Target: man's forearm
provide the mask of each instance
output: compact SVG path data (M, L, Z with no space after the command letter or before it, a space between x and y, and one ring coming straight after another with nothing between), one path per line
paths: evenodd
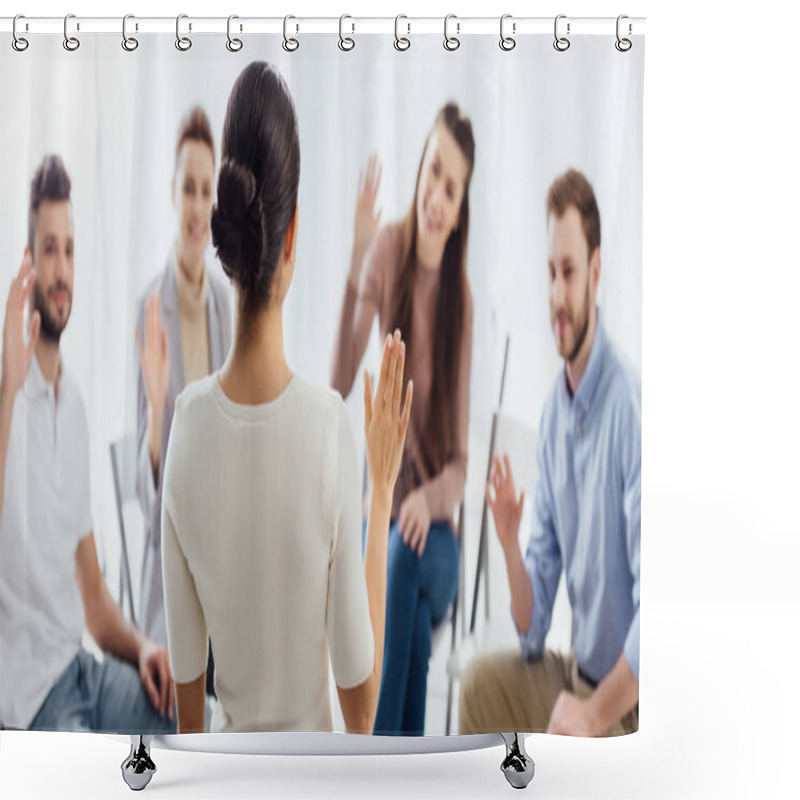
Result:
M613 668L600 683L589 700L592 715L597 730L602 734L609 730L612 726L633 709L638 702L639 696L639 682L631 670L624 652L623 652Z
M523 635L529 631L533 612L533 594L530 577L527 572L518 540L503 549L511 594L513 617L518 630Z
M139 668L139 656L144 639L132 624L125 620L119 607L114 601L104 583L99 590L100 594L92 618L87 619L87 628L100 649Z

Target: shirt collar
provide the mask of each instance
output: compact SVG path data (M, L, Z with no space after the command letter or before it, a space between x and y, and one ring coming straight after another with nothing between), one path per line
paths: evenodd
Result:
M35 352L32 357L25 386L25 392L29 400L34 401L53 394L55 387L45 380ZM62 361L59 376L60 385L59 388L63 396L65 383L63 379L64 370Z
M577 391L572 399L584 413L588 412L589 407L598 387L600 379L607 346L607 341L599 308L596 308L596 324L592 343L586 368L578 386ZM569 401L569 393L567 384L566 367L564 367L564 393Z

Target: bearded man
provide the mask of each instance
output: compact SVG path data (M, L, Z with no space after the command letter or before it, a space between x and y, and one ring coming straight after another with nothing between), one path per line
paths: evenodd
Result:
M641 383L607 337L596 302L601 267L599 210L593 189L582 173L571 169L555 180L546 196L550 319L557 349L565 363L543 408L537 449L538 471L532 534L523 560L518 534L524 498L516 495L510 463L496 456L486 492L505 559L511 594L512 613L522 649L483 656L470 663L462 681L459 725L461 733L543 732L589 736L614 735L638 731L639 663L639 594L641 507ZM573 612L573 647L567 654L544 648L562 570Z

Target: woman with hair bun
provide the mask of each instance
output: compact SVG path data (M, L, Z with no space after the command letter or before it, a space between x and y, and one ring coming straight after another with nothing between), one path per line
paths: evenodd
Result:
M172 198L177 220L177 236L164 268L148 286L138 306L136 338L139 355L137 419L137 493L146 528L141 577L139 627L146 636L161 644L167 643L161 552L161 523L164 462L176 399L187 384L220 368L227 355L231 340L231 325L228 289L205 265L205 252L209 241L215 172L214 142L208 117L201 107L194 107L183 117L179 127L172 184ZM213 694L213 656L209 652L207 694Z
M302 380L288 366L283 345L283 305L294 271L297 242L300 153L295 107L285 82L271 65L255 61L240 74L231 92L224 124L221 165L211 225L216 252L236 291L237 317L232 350L221 371L192 385L178 398L165 468L163 550L169 652L177 693L179 733L203 731L203 691L208 636L214 647L218 704L211 719L211 731L332 730L327 668L330 659L347 731L371 733L382 673L386 581L387 535L391 500L411 410L411 384L402 399L405 346L398 333L386 338L376 396L365 375L365 428L371 489L365 561L361 557L361 497L355 442L340 395Z

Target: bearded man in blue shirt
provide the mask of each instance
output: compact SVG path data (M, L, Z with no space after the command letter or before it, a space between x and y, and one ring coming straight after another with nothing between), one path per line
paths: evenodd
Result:
M538 471L532 533L523 559L518 536L524 496L517 497L508 456L495 458L486 492L505 559L511 592L512 613L522 650L484 655L471 662L462 681L459 715L460 733L539 732L589 736L614 735L638 731L641 490L641 382L608 338L595 300L600 276L600 216L593 189L581 172L570 170L555 180L547 196L547 217L550 319L558 351L565 363L543 408L537 449ZM544 648L562 569L574 617L573 649L568 655Z

